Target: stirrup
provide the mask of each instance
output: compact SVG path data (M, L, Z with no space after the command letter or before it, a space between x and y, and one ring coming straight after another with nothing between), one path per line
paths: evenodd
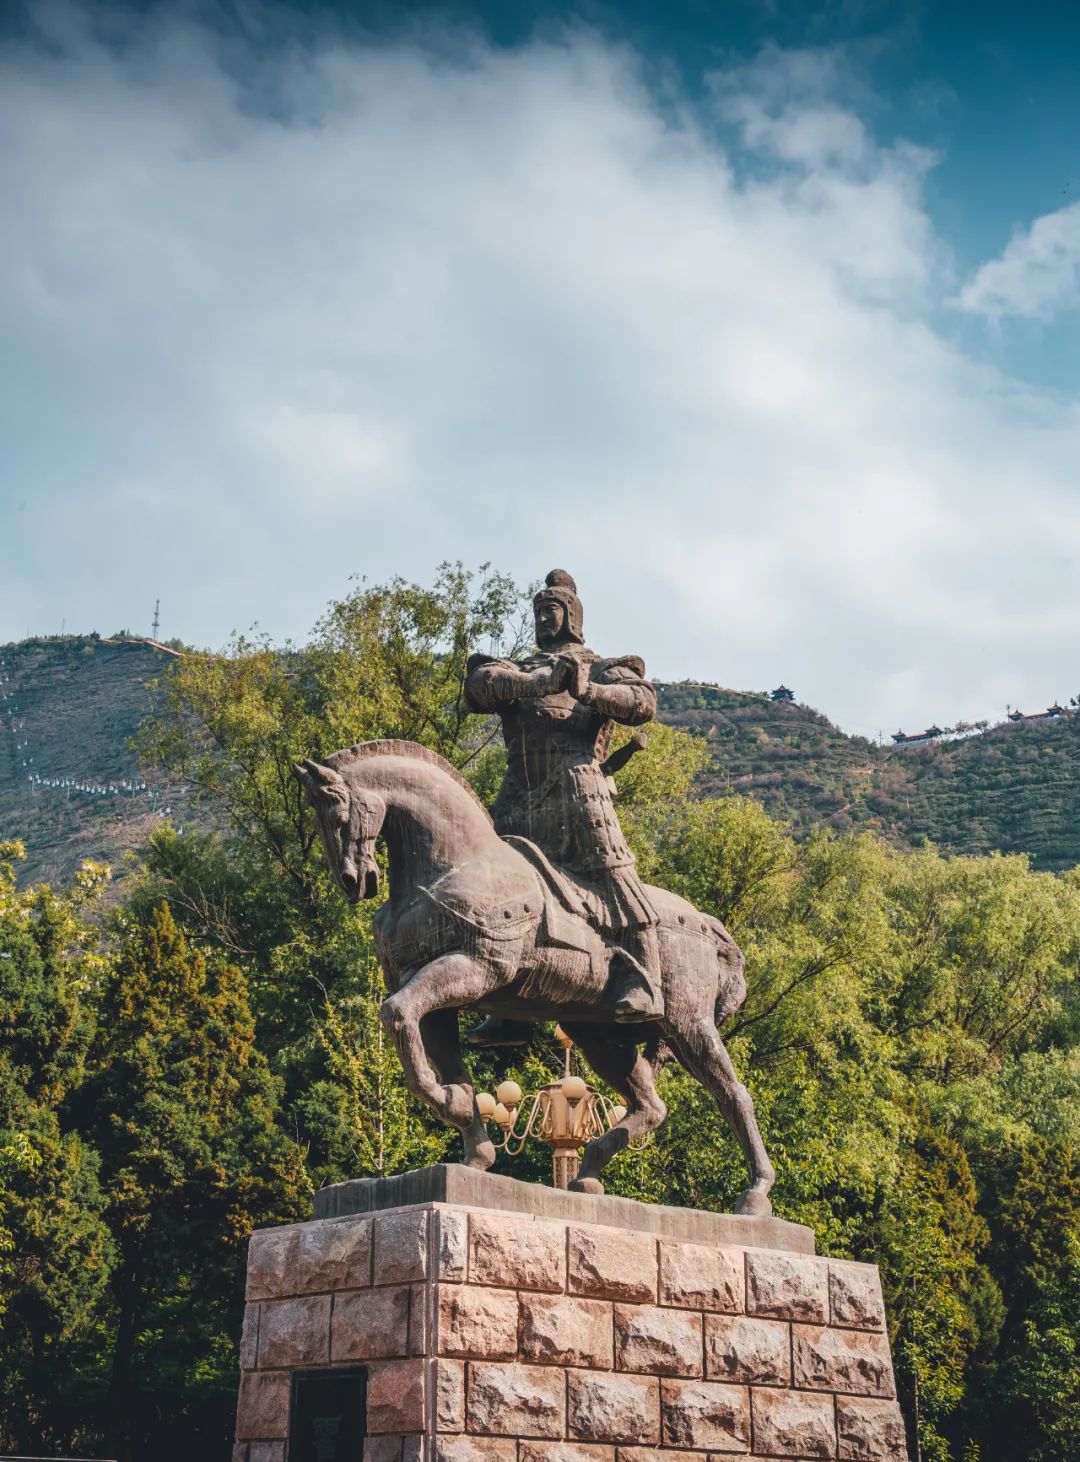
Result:
M664 1013L663 1001L655 984L639 961L623 949L618 956L625 974L613 1006L615 1020L620 1023L639 1023L661 1019Z
M466 1040L469 1045L476 1048L490 1048L516 1046L525 1047L531 1043L532 1035L532 1028L530 1024L490 1015L466 1033Z
M632 990L618 999L614 1006L614 1017L616 1022L622 1024L633 1024L649 1022L662 1018L664 1011L662 1003L654 994L636 986Z

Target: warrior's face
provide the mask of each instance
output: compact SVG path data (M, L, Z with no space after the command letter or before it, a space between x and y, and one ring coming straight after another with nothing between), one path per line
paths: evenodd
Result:
M555 599L543 599L535 607L535 630L537 643L541 649L552 649L564 641L567 625L566 610L562 603Z

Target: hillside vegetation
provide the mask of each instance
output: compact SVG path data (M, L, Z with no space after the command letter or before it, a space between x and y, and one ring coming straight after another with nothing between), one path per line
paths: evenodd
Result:
M707 685L661 684L660 719L707 739L713 761L699 785L705 796L750 795L803 836L816 826L874 831L899 847L930 843L963 853L1024 852L1041 869L1058 870L1080 864L1080 716L996 727L966 739L893 747L846 734L809 706L772 702L768 696ZM19 882L67 880L87 857L122 867L126 850L143 844L167 807L174 824L205 825L207 812L193 805L189 782L142 766L131 744L155 706L153 685L175 660L168 651L141 640L55 637L0 647L0 838L19 837L28 849ZM74 780L74 787L44 786L44 782ZM114 786L116 793L79 789ZM147 784L136 792L124 784Z
M0 839L20 838L28 854L20 872L20 882L67 881L87 858L122 866L125 850L143 845L167 807L176 823L190 817L189 797L181 780L145 774L130 742L156 704L151 686L173 654L139 639L68 636L30 639L0 648Z
M838 831L870 829L901 846L917 846L927 841L961 853L1024 852L1039 869L1058 870L1080 864L1080 715L998 726L968 738L883 748L864 738L846 735L813 708L771 701L768 696L701 685L669 684L661 687L661 718L708 739L713 762L702 783L706 795L748 794L803 834L822 823Z

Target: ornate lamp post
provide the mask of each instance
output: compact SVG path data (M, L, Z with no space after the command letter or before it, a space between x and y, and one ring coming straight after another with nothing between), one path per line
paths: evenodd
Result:
M565 1189L578 1172L581 1148L591 1139L613 1126L625 1116L627 1110L590 1088L585 1080L571 1071L571 1053L573 1042L560 1027L556 1027L556 1036L564 1050L564 1071L561 1079L549 1083L537 1092L525 1095L516 1081L508 1080L500 1084L494 1096L483 1091L476 1096L478 1110L485 1121L494 1121L503 1135L494 1145L512 1156L519 1155L529 1137L535 1137L552 1147L553 1185Z

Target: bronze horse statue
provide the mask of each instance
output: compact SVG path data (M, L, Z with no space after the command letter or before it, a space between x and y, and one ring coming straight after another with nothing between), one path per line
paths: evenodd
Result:
M380 885L374 845L381 836L388 854L389 896L374 918L377 951L390 993L382 1006L382 1020L398 1047L408 1087L462 1134L465 1164L486 1170L496 1159L460 1049L457 1014L461 1008L528 1021L558 1019L598 1075L625 1098L626 1115L613 1127L587 1144L573 1190L602 1194L601 1171L620 1150L657 1127L667 1114L640 1044L664 1040L689 1072L712 1094L744 1153L751 1180L736 1204L736 1212L768 1215L774 1174L760 1135L752 1104L717 1033L717 1022L738 1009L746 996L742 954L721 923L673 893L649 887L659 918L664 1014L658 1021L630 1026L615 1022L607 992L611 952L589 923L587 889L570 881L525 839L499 837L487 810L463 776L435 752L406 741L371 741L331 754L323 764L309 760L294 769L314 808L333 875L350 904L375 897Z

